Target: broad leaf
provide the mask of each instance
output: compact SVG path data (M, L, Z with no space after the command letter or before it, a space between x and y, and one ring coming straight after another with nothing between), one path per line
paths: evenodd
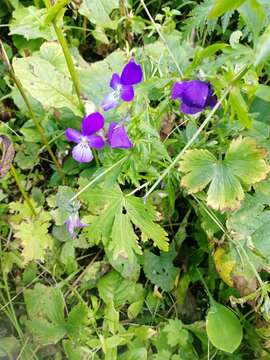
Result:
M236 316L231 310L224 306L212 300L210 309L207 315L206 322L206 329L208 337L212 344L218 349L227 352L232 353L238 348L241 343L243 337L243 333L241 324L239 320Z
M110 18L110 14L114 9L118 8L119 4L118 0L83 0L83 1L79 9L79 13L87 17L89 21L101 27L115 29L118 24Z
M224 14L225 12L230 11L236 9L246 1L247 0L215 0L215 1L214 5L209 14L208 17L211 19L218 17Z
M188 192L192 194L203 190L210 183L207 193L207 204L217 210L224 211L237 209L244 197L244 190L243 185L248 186L252 185L264 179L269 171L269 167L264 159L265 155L264 151L257 148L255 141L249 138L239 138L232 141L226 154L224 160L217 160L216 157L207 150L188 150L180 163L180 170L187 175L182 178L181 185L187 188Z
M56 39L56 35L53 28L52 24L45 26L44 21L48 12L45 8L39 9L33 6L25 7L21 6L13 11L13 19L10 25L10 35L22 35L28 40L32 39L43 38L50 41Z
M163 332L164 330L167 334L167 340L169 345L173 347L177 345L178 345L182 348L184 348L188 346L190 338L189 334L187 330L183 328L183 326L182 322L178 319L169 319L168 324L164 327Z
M70 79L49 62L37 56L31 56L33 57L21 58L13 58L13 67L16 75L20 80L23 86L30 94L30 95L41 103L43 107L66 108L70 109L75 115L82 116L81 112L79 108L77 97L73 94L73 87Z
M66 334L66 327L64 317L64 301L61 292L58 288L50 287L37 283L33 289L28 289L24 290L24 298L29 319L26 322L27 327L34 335L38 337L43 344L56 343Z

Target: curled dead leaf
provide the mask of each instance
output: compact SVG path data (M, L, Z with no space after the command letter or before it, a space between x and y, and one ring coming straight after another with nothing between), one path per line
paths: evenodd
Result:
M12 142L5 136L4 135L0 135L0 143L2 150L2 156L0 162L0 178L4 177L7 173L9 170L12 164L13 159L15 154L14 148Z

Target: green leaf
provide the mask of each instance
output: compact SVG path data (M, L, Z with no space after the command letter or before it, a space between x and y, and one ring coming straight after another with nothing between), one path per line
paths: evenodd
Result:
M157 214L154 208L150 203L144 204L142 199L133 196L125 197L125 205L128 215L133 223L141 230L142 234L142 240L146 241L150 239L153 240L155 246L164 251L168 251L168 240L166 231L158 224L155 222Z
M15 353L19 350L20 346L20 344L18 340L14 337L12 336L8 336L10 337L2 337L0 340L0 358L3 359L11 359L15 358Z
M51 344L55 344L59 341L66 335L66 331L65 327L61 325L57 325L53 324L41 319L35 319L31 320L28 320L26 323L27 328L38 338L43 345Z
M57 343L66 333L66 326L64 318L64 300L61 291L57 288L45 286L41 284L36 284L34 289L24 289L24 298L27 311L30 320L26 320L26 325L31 332L40 339L43 344Z
M255 50L255 58L254 65L256 66L260 65L267 60L270 54L270 25L268 25L264 32L258 39Z
M33 289L24 289L24 299L27 310L28 315L31 319L38 318L48 319L53 322L60 324L64 322L64 304L63 297L60 290L57 288L46 286L42 284L37 283Z
M51 225L49 221L50 221L51 217L48 213L42 212L38 217L32 220L23 221L18 224L13 224L14 230L14 236L21 241L23 249L22 254L24 258L24 262L26 263L32 260L39 260L44 261L46 251L52 247L52 238L48 233L48 229Z
M177 345L184 348L188 346L189 340L189 334L187 330L183 328L183 326L182 322L178 319L169 319L168 323L164 328L164 330L167 334L167 340L169 345L173 347Z
M246 103L242 96L239 88L235 86L234 88L233 86L230 92L229 101L232 110L233 116L235 113L237 118L241 123L242 125L248 128L252 127L252 122L248 114L248 108Z
M173 289L175 280L179 270L173 266L173 260L176 255L175 252L171 251L167 253L163 253L159 256L152 253L148 250L145 250L144 253L143 267L145 275L151 282L159 287L164 291L170 291Z
M141 232L141 240L145 241L152 239L155 245L165 252L168 248L168 241L167 234L163 228L155 222L157 216L154 207L148 203L144 204L142 199L137 198L133 196L124 196L119 187L115 187L114 189L100 188L88 190L82 194L81 198L88 202L89 209L94 212L95 207L99 214L85 231L88 235L91 243L97 243L102 240L104 244L107 255L111 264L127 278L136 278L139 269L136 254L141 254L137 236L132 225L133 223ZM103 210L99 211L101 207Z
M254 37L258 36L264 25L265 15L265 10L263 6L261 5L259 1L255 0L247 0L239 9L239 11L244 20L248 27L253 33L256 36Z
M33 143L26 143L16 155L15 160L20 168L23 169L29 169L33 168L36 164L38 160L38 152L40 148L39 144Z
M222 15L228 11L234 10L236 9L243 4L246 0L215 0L215 3L212 8L208 16L210 20L211 19L218 17Z
M232 353L238 348L241 343L243 337L243 333L241 324L239 320L235 314L231 310L224 306L212 300L211 302L211 306L206 318L206 329L208 337L211 343L218 349L227 352Z
M13 58L13 67L16 75L20 80L24 88L29 92L31 96L42 104L44 108L51 107L58 108L69 108L75 115L82 116L81 112L79 108L78 101L73 92L73 87L72 82L69 77L65 75L48 61L36 56L24 58Z
M89 21L101 27L106 28L116 29L117 23L110 18L110 14L114 9L118 8L119 4L118 0L83 0L83 1L79 9L79 13L87 17Z
M240 137L232 141L226 154L224 160L217 160L216 157L207 150L188 150L180 163L180 170L187 175L182 178L181 185L187 188L189 194L196 193L202 190L210 183L207 193L207 204L213 208L221 211L237 209L244 198L244 192L243 185L248 186L252 185L264 179L269 171L269 167L264 159L266 153L262 150L258 149L254 140L250 138L244 138Z
M13 11L13 18L10 24L10 36L15 34L24 36L28 40L32 39L43 38L50 41L56 40L56 35L52 25L45 26L44 21L48 12L45 8L39 9L33 6L25 7L21 6Z
M87 315L88 311L87 306L83 303L79 303L73 307L68 316L67 322L66 326L68 334L71 336L78 337L83 329L86 321L87 319Z

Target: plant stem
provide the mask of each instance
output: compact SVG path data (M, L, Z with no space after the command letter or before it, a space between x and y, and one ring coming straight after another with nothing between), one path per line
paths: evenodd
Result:
M11 166L11 172L20 191L27 204L28 205L30 210L33 215L34 216L38 215L37 214L32 204L31 200L28 196L28 195L24 189L23 185L21 183L20 179L16 170L12 164Z
M82 112L84 111L84 106L81 99L80 84L78 76L70 53L66 39L61 28L58 26L57 21L57 16L60 10L60 9L64 7L68 1L63 0L59 7L59 8L56 13L54 13L52 17L49 16L48 18L52 23L58 39L60 45L62 49L71 78L78 98L79 106ZM51 6L49 1L45 1L46 6L48 10L52 9L53 7Z
M144 197L145 202L146 201L148 197L154 190L158 185L167 175L171 170L178 163L180 159L197 138L201 132L205 127L208 123L214 114L226 97L230 90L230 86L225 92L220 100L219 100L210 113L203 122L188 142L176 157L167 168L159 177L149 190Z
M102 172L92 180L72 197L70 200L70 202L71 202L78 198L80 194L84 192L87 188L94 184L94 183L105 175L109 172L115 167L128 158L126 156L124 157L115 163L107 169Z
M174 62L179 73L181 78L183 78L183 73L174 55L167 42L165 38L161 32L159 28L155 22L144 1L145 0L141 0L141 3L146 13L156 30L161 39L164 43L167 48L168 51Z

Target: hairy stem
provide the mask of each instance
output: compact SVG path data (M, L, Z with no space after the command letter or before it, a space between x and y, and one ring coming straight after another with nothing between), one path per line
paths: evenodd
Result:
M34 216L38 215L37 214L30 199L23 186L16 170L12 164L11 167L11 172L20 191L28 206L30 210L33 215Z

